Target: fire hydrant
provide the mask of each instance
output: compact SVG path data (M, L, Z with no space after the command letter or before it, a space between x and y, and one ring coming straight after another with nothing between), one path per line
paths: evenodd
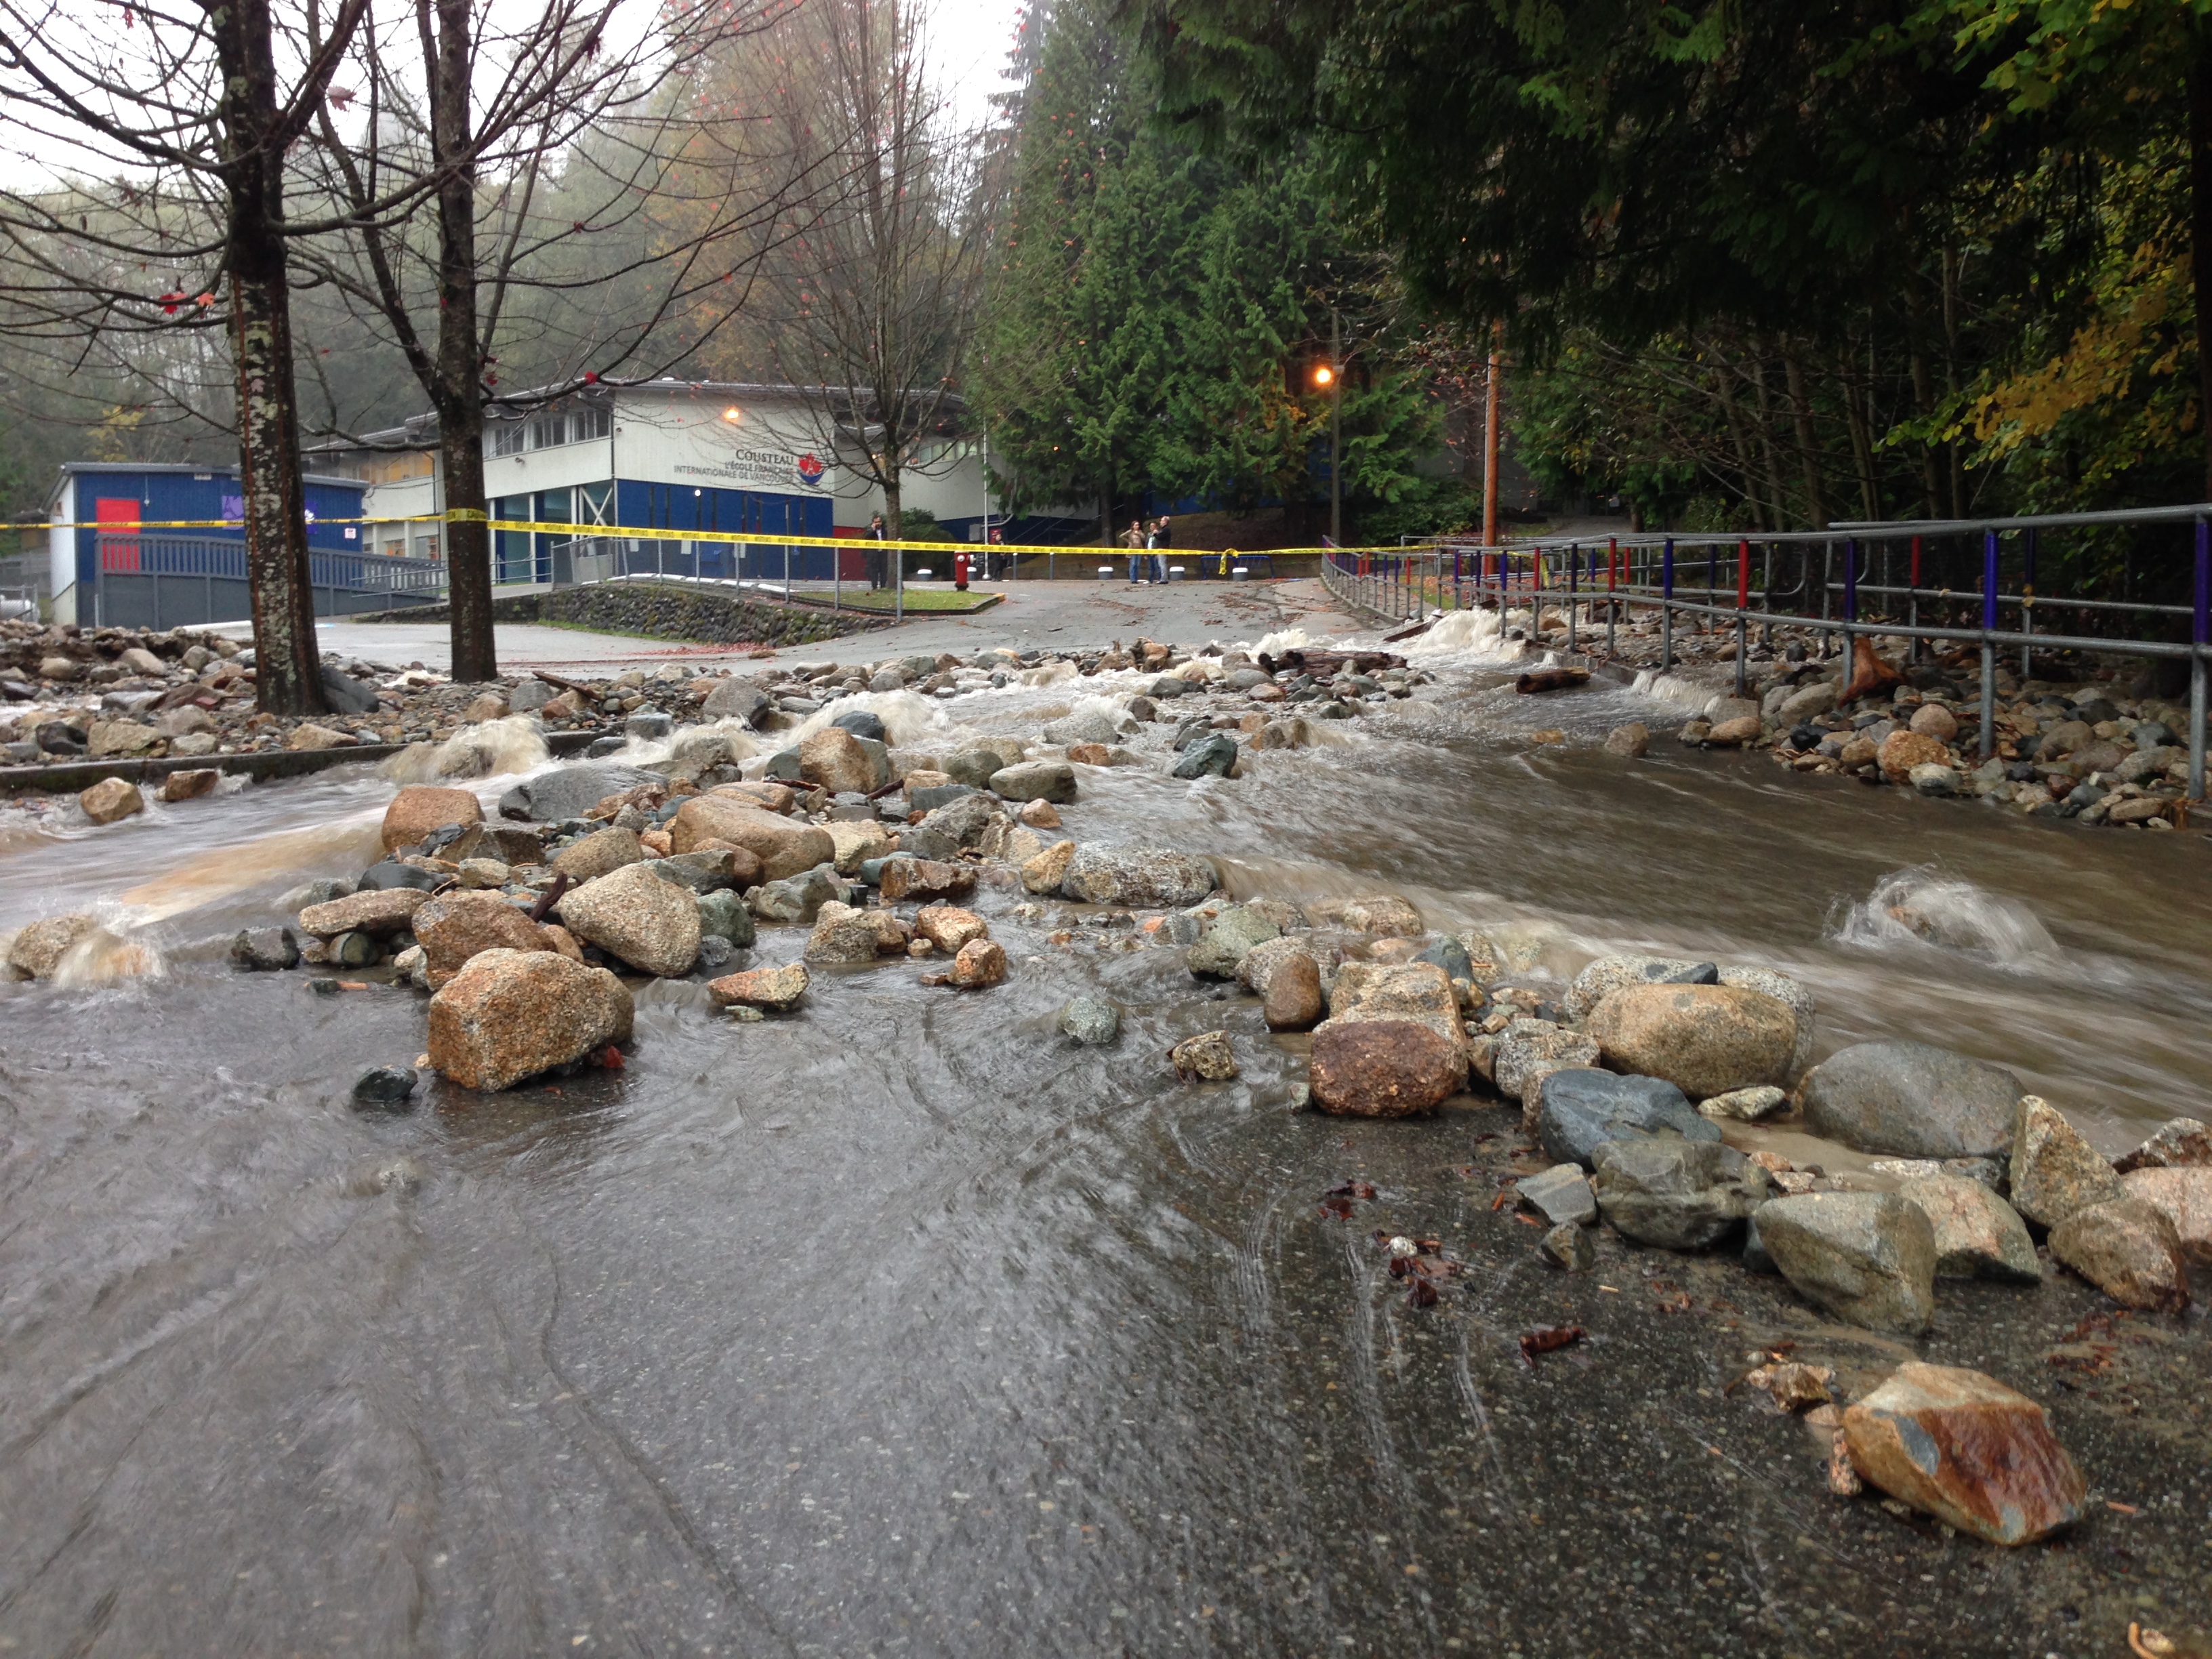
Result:
M969 556L965 550L956 552L953 562L954 584L957 591L966 592L969 586Z

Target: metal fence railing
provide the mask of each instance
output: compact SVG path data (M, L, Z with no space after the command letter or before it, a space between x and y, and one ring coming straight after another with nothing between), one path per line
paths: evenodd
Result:
M243 620L252 615L246 553L242 539L130 531L100 533L94 542L96 578L91 585L90 621L95 625L167 628ZM312 550L309 557L313 598L318 614L341 615L434 601L445 587L445 567L440 561L362 552Z
M1619 629L1640 618L1656 618L1661 672L1673 668L1677 623L1735 631L1735 690L1746 690L1750 632L1785 625L1815 630L1822 656L1843 650L1855 635L1903 636L1917 659L1931 643L1980 649L1980 755L1992 755L1999 657L2017 650L2022 678L2030 678L2034 652L2073 652L2187 662L2190 679L2189 796L2202 800L2205 789L2208 667L2212 652L2212 503L2170 508L1977 520L1837 524L1826 531L1735 535L1650 535L1499 545L1449 540L1399 550L1334 550L1323 562L1323 582L1342 601L1389 620L1474 608L1528 611L1534 635L1547 606L1561 611L1568 648L1617 652Z

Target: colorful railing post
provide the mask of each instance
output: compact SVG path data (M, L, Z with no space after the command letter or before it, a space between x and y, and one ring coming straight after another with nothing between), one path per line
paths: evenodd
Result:
M1979 753L1984 762L1992 757L1995 748L1995 634L1998 614L1999 534L1993 529L1984 534L1983 585L1983 639L1981 659Z
M1672 601L1674 594L1675 568L1675 550L1674 538L1669 537L1664 542L1662 562L1662 653L1660 669L1662 673L1672 670Z
M2200 517L2195 523L2193 615L2191 626L2190 799L2204 799L2207 710L2207 644L2212 637L2212 522Z

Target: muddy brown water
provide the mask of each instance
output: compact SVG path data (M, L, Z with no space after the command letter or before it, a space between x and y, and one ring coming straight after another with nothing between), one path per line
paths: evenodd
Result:
M158 977L0 991L0 1651L34 1654L2118 1654L2131 1620L2182 1633L2212 1625L2212 1408L2204 1315L2127 1319L2063 1275L2032 1291L1945 1280L1935 1333L1915 1345L1831 1327L1731 1260L1603 1245L1595 1273L1548 1272L1498 1188L1513 1173L1517 1113L1464 1103L1423 1122L1352 1123L1289 1110L1301 1045L1267 1036L1254 1002L1192 982L1173 953L1083 919L1063 950L994 889L981 902L1015 968L1007 985L974 997L921 988L911 963L820 977L803 1018L732 1026L686 984L647 989L629 1067L482 1098L434 1085L415 1115L369 1121L344 1103L356 1074L420 1049L422 1000L388 988L319 999L300 975L233 975L222 943L296 880L359 869L389 784L337 774L246 791L76 840L0 825L0 927L92 902L162 957ZM2206 1098L2212 987L2203 946L2212 860L2195 836L2077 831L1656 744L1642 764L1603 756L1594 737L1654 706L1607 690L1517 702L1491 675L1449 662L1436 693L1235 782L1087 771L1070 831L1216 853L1240 892L1404 891L1439 926L1486 926L1553 975L1602 950L1646 946L1784 968L1820 997L1822 1051L1874 1034L1921 1036L2009 1064L2111 1150ZM2045 1401L2092 1484L2089 1516L2060 1544L2008 1553L1824 1490L1820 1437L1729 1388L1752 1352L1784 1340L1862 1387L1906 1354L1984 1368ZM1465 1263L1437 1308L1413 1310L1370 1232L1436 1236ZM1176 1086L1163 1050L1214 1025L1231 1031L1245 1069L1232 1085ZM1055 1036L1057 1008L1084 990L1124 1005L1119 1047L1077 1051ZM1027 731L1072 695L1056 688L963 700L952 713L981 728ZM1348 1221L1322 1213L1322 1194L1352 1176L1379 1189ZM1588 1336L1528 1364L1519 1334L1565 1322ZM1565 746L1529 747L1537 723L1565 726Z

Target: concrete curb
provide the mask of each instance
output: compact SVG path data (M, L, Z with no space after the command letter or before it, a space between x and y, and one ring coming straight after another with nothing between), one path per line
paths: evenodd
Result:
M228 755L73 762L41 766L0 768L0 793L75 793L110 777L136 783L156 781L176 771L213 769L228 774L248 775L259 781L307 775L337 766L380 762L415 744L355 744L324 750L257 751ZM609 731L581 731L547 734L548 750L560 758L580 752Z

